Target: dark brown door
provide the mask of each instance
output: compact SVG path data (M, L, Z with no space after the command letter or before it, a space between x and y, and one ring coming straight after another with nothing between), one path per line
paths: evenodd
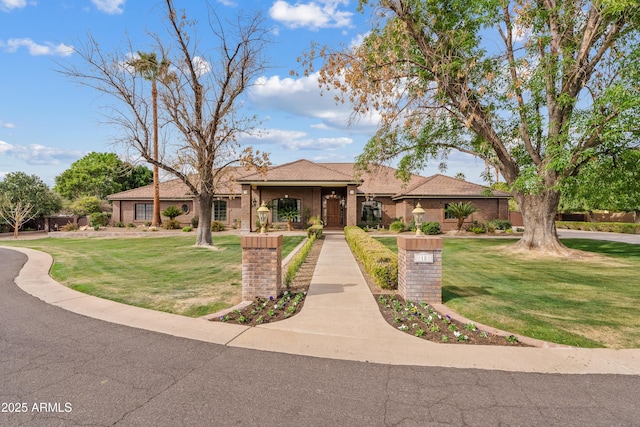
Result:
M327 222L326 227L340 227L340 199L327 199Z

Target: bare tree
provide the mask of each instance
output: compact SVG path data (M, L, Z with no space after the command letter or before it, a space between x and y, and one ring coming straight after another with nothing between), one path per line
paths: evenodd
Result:
M239 145L238 137L251 132L258 123L256 116L247 116L240 110L242 95L267 67L263 53L269 41L269 30L263 27L263 18L258 14L248 16L240 14L236 22L222 22L212 9L208 25L211 35L207 40L215 40L216 46L212 49L201 49L196 33L197 22L187 20L185 11L178 14L172 0L166 0L168 30L171 42L164 41L157 34L151 36L155 45L153 50L171 64L164 77L157 80L159 114L163 123L163 154L157 159L153 156L152 107L145 85L146 80L136 79L136 68L130 65L136 51L130 43L125 50L108 53L103 51L96 40L90 37L87 42L75 50L83 64L83 68L69 63L62 64L61 71L64 75L110 96L119 102L106 112L107 121L117 126L123 133L119 140L124 146L150 163L181 179L197 199L199 206L199 225L195 245L212 246L210 224L214 197L218 187L229 180L233 166L255 167L260 170L269 165L267 154Z
M32 204L19 200L14 203L4 202L0 200L0 219L4 220L7 224L13 228L14 232L14 239L18 239L19 228L30 220L36 217L34 207Z

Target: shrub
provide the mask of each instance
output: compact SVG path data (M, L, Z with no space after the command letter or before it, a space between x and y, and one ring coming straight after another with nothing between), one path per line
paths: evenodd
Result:
M175 219L178 216L182 215L184 212L179 208L177 206L171 205L161 212L162 215L169 218L171 220Z
M400 233L406 231L407 229L407 224L402 221L395 221L389 226L389 230L396 233Z
M199 222L199 218L196 216L191 219L191 226L194 228L198 228Z
M371 276L372 280L382 288L387 289L396 289L398 281L398 260L397 255L381 243L364 232L361 228L354 226L347 226L345 229L345 237L353 253L360 261L363 265L367 273Z
M307 228L307 237L310 238L318 238L322 237L323 230L323 226L320 224L315 224Z
M640 234L640 224L630 223L606 222L599 223L593 222L565 221L556 221L556 227L559 228L588 231L594 231L611 232L631 234Z
M76 231L80 228L79 227L77 224L71 223L70 222L61 227L62 232L63 231L68 231L66 232L72 231Z
M147 221L143 224L147 227L151 227L152 223L151 221Z
M469 226L467 230L476 234L481 234L486 232L486 230L484 227L480 226Z
M422 232L427 235L436 235L441 234L440 224L437 222L427 222L422 224Z
M182 228L182 231L185 232L191 232L193 229L194 228L190 226L186 226Z
M137 226L133 223L127 223L126 226L126 228L134 228Z
M313 244L318 237L312 234L302 248L300 250L287 265L287 270L284 276L284 283L287 288L289 288L299 269L306 259L310 251Z
M218 221L212 221L211 224L211 231L214 232L218 232L226 230L224 224Z
M507 230L512 228L512 224L511 221L502 219L495 219L488 222L490 224L497 230Z
M89 215L89 225L93 227L94 229L98 228L102 226L106 226L108 225L110 220L111 214L103 212L95 212Z
M319 215L317 215L309 218L309 219L307 222L307 224L311 226L316 225L322 225L322 221Z
M123 223L119 221L115 223L115 227L120 228L124 228L124 223Z
M169 230L174 230L181 229L182 226L181 225L179 221L175 219L170 219L169 221L165 221L162 226L166 229Z

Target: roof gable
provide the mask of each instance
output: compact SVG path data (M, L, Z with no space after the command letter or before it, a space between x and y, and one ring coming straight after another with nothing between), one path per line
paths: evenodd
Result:
M312 162L306 159L303 159L273 167L268 169L266 173L257 172L237 178L237 182L331 182L342 183L349 182L357 183L352 174L348 174L332 168L324 164Z

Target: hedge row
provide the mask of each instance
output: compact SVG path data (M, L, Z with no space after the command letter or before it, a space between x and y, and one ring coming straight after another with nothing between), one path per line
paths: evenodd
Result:
M377 285L384 289L396 289L398 281L398 256L378 241L369 235L359 227L355 226L347 226L344 230L346 239L354 255L360 260L366 271Z
M640 234L640 224L611 222L594 222L560 221L556 221L556 227L562 229L567 229L589 231L611 232L631 234Z
M306 259L313 245L316 240L316 235L310 235L307 241L304 245L287 265L287 270L284 276L284 284L287 289L289 289L299 269Z

